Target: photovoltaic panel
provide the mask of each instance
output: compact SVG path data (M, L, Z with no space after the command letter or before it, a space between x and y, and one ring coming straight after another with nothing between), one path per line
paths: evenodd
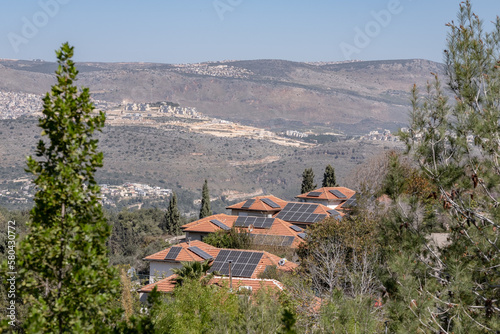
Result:
M245 217L239 216L234 224L235 227L248 227L252 225L256 228L260 228L267 229L271 228L273 223L274 223L274 218L261 217L249 216Z
M313 212L318 208L318 204L310 203L288 203L279 213L276 217L289 222L293 222L314 223L327 217L325 214L314 214Z
M303 229L295 225L291 225L290 228L297 232L302 232Z
M229 265L228 261L232 261L231 266L232 276L239 277L251 277L253 274L263 255L263 252L249 252L234 250L230 250L223 249L219 253L215 259L211 268L208 272L216 272L222 275L229 275Z
M279 205L270 199L268 198L263 198L260 200L272 208L280 208L280 205Z
M355 197L354 196L352 197L344 203L343 207L350 207L348 206L352 207L357 205L357 202Z
M164 259L167 260L175 260L178 255L182 249L182 247L172 247L169 251L167 255L166 255Z
M191 246L193 247L188 247L188 250L191 251L205 260L213 259L213 257L209 254L199 248L195 246Z
M333 209L332 210L328 210L328 214L329 212L331 216L341 216L339 212Z
M299 233L298 236L303 239L307 238L306 237L306 233Z
M210 220L210 222L222 229L225 230L230 230L230 228L226 225L220 221L216 219L212 219L214 220Z
M307 196L312 197L319 197L321 194L321 192L309 192Z
M331 193L335 196L340 199L344 199L347 198L346 195L339 191L335 189L331 190L330 189L330 193Z
M276 246L289 247L292 245L295 238L294 236L272 235L255 234L251 234L252 240L256 245L263 245Z
M255 199L250 199L246 201L241 208L249 208L255 201Z

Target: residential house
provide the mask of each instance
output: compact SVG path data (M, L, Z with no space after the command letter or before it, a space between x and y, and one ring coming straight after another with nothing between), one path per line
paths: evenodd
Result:
M250 216L235 216L223 214L216 214L184 225L180 228L186 233L187 240L201 240L209 234L222 230L228 230L233 227L236 227L242 231L248 232L253 239L254 244L259 245L264 245L296 248L303 242L302 229L299 227L278 218L274 218Z

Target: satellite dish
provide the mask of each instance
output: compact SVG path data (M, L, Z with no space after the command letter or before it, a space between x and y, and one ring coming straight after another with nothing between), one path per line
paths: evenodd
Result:
M284 266L287 260L285 259L287 258L282 258L278 263L279 266Z
M252 224L251 223L248 227L249 232L252 232L254 228L254 225Z

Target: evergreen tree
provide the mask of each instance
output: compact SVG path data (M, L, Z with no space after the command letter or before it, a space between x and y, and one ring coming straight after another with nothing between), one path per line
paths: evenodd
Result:
M165 222L162 228L165 232L175 235L181 235L181 218L180 213L178 209L177 202L177 198L175 192L172 195L167 212L165 216Z
M56 52L59 65L56 72L57 82L43 100L43 117L38 121L43 134L48 139L39 141L36 152L37 159L28 156L28 171L33 174L38 191L35 195L28 234L19 247L19 290L25 302L31 304L30 313L24 324L28 333L91 333L101 331L112 321L110 302L119 298L119 282L117 273L109 264L106 241L110 234L110 227L105 221L99 201L99 187L94 178L95 169L102 166L103 153L97 151L97 139L92 138L95 130L100 131L104 125L105 115L102 111L96 114L87 87L79 91L74 84L78 73L72 60L73 48L66 43Z
M311 191L315 189L317 186L314 182L314 173L312 169L313 168L306 168L303 173L302 176L303 178L301 188L301 194L303 194Z
M210 200L209 191L208 187L207 180L205 180L202 191L201 209L200 210L199 219L212 215L212 212L210 206Z
M403 250L399 246L390 265L395 289L401 291L398 295L402 303L394 307L393 319L409 319L410 323L399 328L414 332L471 333L500 330L500 270L500 204L498 197L500 190L500 147L497 142L500 137L500 19L498 15L492 32L486 33L483 29L482 21L472 12L470 1L461 4L457 22L449 22L448 48L445 53L448 86L454 95L453 103L448 102L447 94L442 89L437 74L433 84L428 86L427 94L423 99L415 87L413 91L413 109L410 120L410 132L401 135L427 177L437 189L434 211L449 233L447 244L435 249L429 245L428 217L424 217L419 221L408 216L408 210L402 213L402 224L397 228L407 231L407 240L412 239L420 243L400 256ZM405 310L410 311L405 315L400 314ZM408 329L409 325L420 328Z
M322 187L336 187L338 186L336 181L335 172L334 168L333 168L329 163L325 169L322 185Z

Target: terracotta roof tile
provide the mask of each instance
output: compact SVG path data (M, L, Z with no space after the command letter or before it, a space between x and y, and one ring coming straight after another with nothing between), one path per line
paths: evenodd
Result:
M287 201L285 201L272 195L267 195L265 196L261 196L251 197L255 200L250 207L246 208L241 207L247 202L245 201L240 202L227 207L226 209L239 209L247 211L274 212L281 210L287 203ZM281 207L278 208L273 208L266 203L261 200L265 198L270 199Z
M237 289L236 291L240 290L240 287L251 287L252 294L256 292L263 288L272 289L278 291L283 291L283 284L277 280L271 279L254 279L234 277L232 279L233 289ZM158 292L168 293L172 293L174 289L176 284L174 279L178 276L174 274L157 282L144 286L138 292L150 293L156 285ZM215 276L208 282L211 284L220 286L229 287L229 277L223 277Z
M230 228L233 227L238 217L224 214L217 214L186 224L181 227L184 232L212 233L222 229L210 221L216 219ZM295 238L291 246L293 248L297 248L302 241L297 235L301 232L294 231L290 226L294 224L275 218L271 228L267 229L255 228L250 232L247 227L239 227L242 231L246 231L252 234L262 235L283 236L293 236ZM326 207L322 206L318 209L321 213L328 214L325 210L330 210Z
M348 199L353 196L356 192L355 191L345 187L322 187L324 188L319 188L311 191L311 192L306 193L296 196L296 198L307 199L311 199L342 200L344 201ZM339 198L331 193L330 190L337 190L344 194L347 198ZM310 196L307 194L317 192L322 193L318 196Z

